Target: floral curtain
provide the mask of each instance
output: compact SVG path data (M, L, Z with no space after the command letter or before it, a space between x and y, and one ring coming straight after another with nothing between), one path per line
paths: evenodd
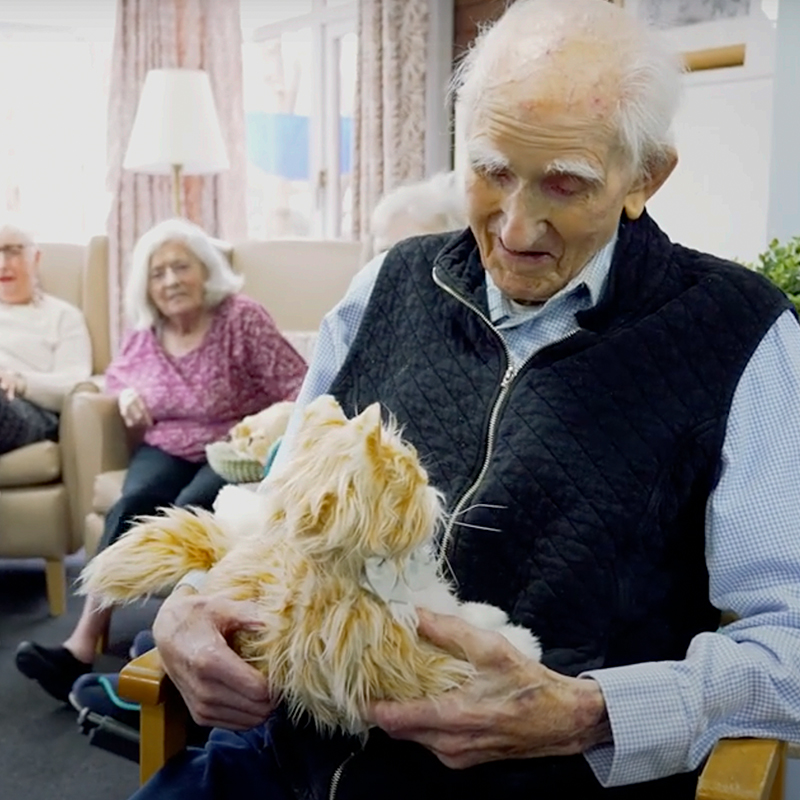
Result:
M232 240L245 237L246 168L245 131L242 90L241 31L239 0L117 0L117 13L112 62L109 108L108 143L108 179L113 198L108 221L111 327L114 350L122 332L121 295L130 253L138 237L157 222L173 215L171 177L136 174L121 169L145 76L150 69L186 67L208 71L231 166L228 171L215 176L187 176L182 180L181 197L184 216L199 224L211 235Z
M353 234L356 239L368 239L371 210L383 194L401 183L422 179L425 175L425 124L428 21L428 0L359 0L359 51L354 122L355 140L353 187Z

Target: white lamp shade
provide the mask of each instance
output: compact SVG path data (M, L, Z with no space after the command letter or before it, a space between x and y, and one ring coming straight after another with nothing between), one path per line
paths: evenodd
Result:
M183 174L205 174L219 172L230 167L216 111L208 74L204 70L182 69L154 69L147 72L123 165L128 170L152 174L171 174L174 166L180 166Z

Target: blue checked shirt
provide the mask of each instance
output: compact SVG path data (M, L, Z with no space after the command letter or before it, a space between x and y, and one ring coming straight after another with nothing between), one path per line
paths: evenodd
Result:
M740 379L732 404L723 447L720 481L708 500L706 516L706 558L710 579L710 598L715 607L734 611L741 619L717 632L697 635L682 661L644 663L587 672L603 689L614 742L594 747L584 755L604 787L642 782L698 767L719 738L748 736L800 740L800 469L800 327L790 312L785 312L762 339ZM576 332L575 313L597 303L609 272L615 238L566 286L540 307L523 307L508 301L486 275L490 318L506 342L517 367L543 347ZM357 333L384 255L376 257L355 276L345 297L323 320L314 356L298 399L299 408L329 389ZM300 417L295 413L275 462L284 461Z

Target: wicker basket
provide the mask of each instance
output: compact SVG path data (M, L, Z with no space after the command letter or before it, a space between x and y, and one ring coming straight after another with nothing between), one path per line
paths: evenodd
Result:
M260 482L264 474L264 466L260 461L244 457L235 451L230 442L226 441L217 441L206 446L206 455L209 464L218 475L231 484Z

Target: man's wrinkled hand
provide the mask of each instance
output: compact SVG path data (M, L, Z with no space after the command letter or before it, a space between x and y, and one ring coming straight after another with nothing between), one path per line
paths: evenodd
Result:
M419 634L457 657L470 661L476 669L476 677L461 687L435 699L423 699L404 703L383 701L373 704L369 713L370 721L395 738L415 741L430 749L444 764L452 768L464 768L493 760L575 754L611 738L601 692L595 681L563 676L524 656L498 633L478 629L455 617L439 615L420 610Z
M229 647L227 640L235 631L261 628L251 604L210 596L204 596L182 588L164 601L155 620L153 631L160 657L168 674L184 698L192 717L199 725L237 730L247 730L261 723L271 714L276 704L271 695L265 676L246 662Z

